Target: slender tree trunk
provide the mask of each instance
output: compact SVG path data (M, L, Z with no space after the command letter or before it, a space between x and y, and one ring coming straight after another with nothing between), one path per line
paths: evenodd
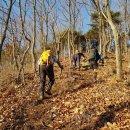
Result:
M53 47L55 51L56 56L57 55L57 51L59 47L57 49L57 44L56 37L55 30L54 26L55 28L55 23L53 21L52 26L53 38Z
M43 1L41 1L40 10L40 20L39 18L40 24L40 45L41 51L42 53L45 49L45 39L43 27L44 22L43 13Z
M71 65L71 51L70 42L70 38L71 24L71 11L70 13L71 2L72 1L68 0L68 23L69 27L68 32L68 51L69 55L70 67Z
M125 44L125 52L127 55L127 26L126 28L127 24L126 25L127 21L127 0L125 0L125 4L124 15L124 24L125 36L125 40L124 38Z
M40 32L40 45L41 51L42 53L45 49L45 41L43 29L43 23L41 23L40 27L41 25L40 29L41 27Z
M34 0L34 1L33 5L34 3L33 8L33 13L34 17L33 26L33 35L34 33L33 38L32 51L32 59L33 71L35 75L36 71L36 60L35 51L36 37L36 0Z
M117 76L120 80L121 79L122 71L122 60L121 49L120 42L118 37L118 33L117 32L113 30L115 32L114 35L115 42L116 46L116 62Z
M0 41L0 63L1 65L1 60L2 56L1 58L3 44L6 37L6 33L8 26L10 16L13 4L13 0L10 0L10 5L9 6L7 18L5 24L4 29L1 40Z
M107 46L106 35L105 31L104 22L102 26L102 30L103 34L102 32L103 36L103 56L105 59L106 55L106 44Z
M48 19L49 15L48 17L49 13L48 12L49 8L47 9L46 7L45 0L43 0L43 4L44 12L45 17L44 15L45 19L46 29L45 42L45 47L47 45L48 41L48 27L49 27L48 23Z
M72 53L74 54L75 53L74 40L74 31L73 28L71 32L72 36L72 38L71 36L72 40L71 44L72 48Z
M63 54L64 52L64 59L65 61L65 57L66 49L65 44L63 48L64 49Z
M108 47L108 52L111 52L111 46L112 38L111 33L109 34L110 40ZM110 30L110 32L111 32L111 31Z
M76 29L76 1L78 0L74 0L73 3L74 8L73 9L73 28L71 32L72 34L72 43L73 55L75 52L75 48L74 43L75 39L74 32Z
M103 54L103 50L102 39L102 15L99 10L99 53L102 54Z
M46 34L45 45L47 45L48 41L48 15L47 13L46 20Z
M14 67L14 69L16 65L17 71L19 70L19 66L17 60L16 56L17 58L16 53L16 42L15 38L12 24L11 19L10 21L10 25L12 34L12 38L13 46L12 44L13 49L12 47L13 50L13 54L12 52L13 56L13 61Z
M118 31L117 31L116 27L112 21L111 12L110 14L110 9L109 5L108 0L105 0L105 4L107 11L107 17L106 18L111 27L113 31L115 43L116 51L116 64L117 78L120 79L121 79L122 75L122 58L121 51L121 47L118 35Z
M20 77L22 71L25 72L23 71L23 66L25 61L25 57L26 57L26 55L28 52L31 46L31 40L26 36L24 31L25 31L24 24L25 24L25 17L26 17L26 3L25 3L25 14L24 14L24 21L22 16L21 0L19 0L19 9L20 9L20 20L21 20L21 25L22 25L22 36L21 36L21 40L22 40L23 34L26 40L28 41L28 45L25 51L25 50L23 55L22 58L19 58L20 59L20 67L19 67L19 70L17 75L17 81L19 81ZM22 80L24 77L22 77ZM24 74L22 76L24 76ZM27 1L26 1L27 2ZM21 41L20 42L21 42Z

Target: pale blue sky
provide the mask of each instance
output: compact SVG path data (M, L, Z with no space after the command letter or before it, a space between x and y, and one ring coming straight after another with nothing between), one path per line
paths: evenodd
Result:
M90 5L89 5L90 0L85 0L88 1L87 6L83 6L81 9L79 17L80 18L76 27L77 30L82 30L84 34L86 32L90 29L91 20L90 19L90 13L92 9ZM60 30L64 28L67 28L68 26L68 22L64 22L64 20L66 20L63 15L61 11L59 10L58 9L58 8L62 8L60 4L60 3L67 8L64 2L64 0L57 0L57 4L55 8L54 9L54 10L58 10L57 12L59 20L60 19L61 19L59 23L60 23L59 27L59 31ZM119 0L120 2L119 4L118 0L111 0L111 6L113 10L117 11L122 10L123 6L122 2L124 1L120 0ZM16 2L11 13L11 18L16 17L16 19L20 19L19 16L18 0L16 0ZM32 19L33 21L32 14L32 6L31 2L28 6L28 11L27 16L27 18L31 24ZM5 9L5 10L7 9L7 5L9 5L9 0L0 0L0 8L2 5ZM24 1L26 0L22 0L22 6L24 5ZM32 25L30 24L31 29L33 27L33 23ZM28 3L33 1L29 0L28 1ZM0 13L0 18L2 15L2 13ZM38 3L40 2L37 0L37 4ZM130 3L130 0L127 1ZM0 26L2 26L1 24L0 22ZM45 31L45 27L44 25L44 29ZM79 1L80 3L80 0L76 0ZM64 11L63 11L64 13L66 12ZM120 7L119 5L120 3ZM4 2L5 1L7 2ZM24 11L24 8L23 9ZM81 26L82 25L84 26Z

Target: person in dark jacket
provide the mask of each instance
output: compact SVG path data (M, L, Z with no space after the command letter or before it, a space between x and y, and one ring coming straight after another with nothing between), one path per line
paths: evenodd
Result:
M93 69L98 67L98 61L100 58L100 56L97 49L95 48L91 48L90 51L88 60L91 68Z
M73 56L72 60L74 63L74 67L78 67L79 71L80 69L80 63L81 57L84 57L85 58L84 54L82 53L77 50L76 50L75 54Z

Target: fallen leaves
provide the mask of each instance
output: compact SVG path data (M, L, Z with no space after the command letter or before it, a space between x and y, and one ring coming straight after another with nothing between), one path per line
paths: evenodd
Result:
M32 78L32 74L25 74L26 85L22 86L14 84L14 86L8 84L8 88L5 86L1 89L0 94L0 121L1 129L36 129L61 130L59 129L68 130L76 129L78 130L82 128L90 129L105 130L111 130L128 129L130 126L130 113L129 106L130 108L129 101L130 97L129 96L129 88L126 84L126 81L120 82L115 81L115 76L112 72L114 68L113 64L113 60L105 62L108 64L102 67L100 66L96 71L97 75L96 82L93 82L93 70L83 70L79 71L75 70L69 70L68 66L68 62L64 62L65 66L62 76L62 80L58 77L60 72L56 67L56 82L53 88L53 96L46 99L41 103L37 105L34 105L37 100L39 96L39 76L34 79ZM111 67L109 67L109 63L111 63Z

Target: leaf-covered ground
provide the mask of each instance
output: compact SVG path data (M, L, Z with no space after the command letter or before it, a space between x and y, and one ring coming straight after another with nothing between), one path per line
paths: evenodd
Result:
M123 69L122 80L116 80L115 71L115 58L112 56L105 60L104 66L100 65L96 71L94 71L91 69L83 68L79 71L75 69L68 69L69 64L70 63L66 60L62 62L64 65L64 69L60 77L60 70L56 64L55 69L55 75L56 81L53 87L52 91L53 95L49 96L41 102L38 101L39 97L39 79L38 75L33 79L33 74L27 73L25 75L25 85L15 84L15 79L9 78L5 81L2 82L0 93L0 129L7 130L9 129L14 130L62 130L130 130L130 73L127 69L127 61L123 60Z

